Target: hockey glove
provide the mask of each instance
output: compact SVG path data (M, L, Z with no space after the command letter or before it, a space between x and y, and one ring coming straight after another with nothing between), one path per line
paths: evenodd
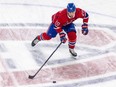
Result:
M88 33L88 24L84 23L82 26L82 33L83 35L87 35Z
M67 39L65 36L67 35L63 32L61 32L59 33L60 37L60 41L63 43L64 43L68 40Z

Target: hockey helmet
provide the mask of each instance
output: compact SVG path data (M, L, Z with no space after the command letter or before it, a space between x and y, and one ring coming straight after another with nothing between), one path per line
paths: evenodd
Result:
M76 9L75 5L73 4L75 3L68 3L67 7L67 11L70 12L74 12Z

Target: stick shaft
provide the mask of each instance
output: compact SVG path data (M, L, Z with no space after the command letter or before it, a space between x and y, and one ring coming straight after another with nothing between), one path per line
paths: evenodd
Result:
M39 69L33 76L29 75L29 78L32 79L40 72L43 67L48 61L51 57L56 51L60 46L62 43L62 41L57 47L48 58L44 63Z

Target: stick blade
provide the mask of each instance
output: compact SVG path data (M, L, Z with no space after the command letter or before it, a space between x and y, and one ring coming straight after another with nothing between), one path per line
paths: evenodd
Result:
M33 79L35 77L30 75L28 77L29 79Z

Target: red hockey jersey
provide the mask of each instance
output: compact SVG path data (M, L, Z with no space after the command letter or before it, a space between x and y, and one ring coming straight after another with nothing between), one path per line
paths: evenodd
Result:
M60 27L65 26L71 23L77 19L80 18L84 19L83 20L83 22L87 23L89 18L87 12L86 12L83 10L79 8L76 8L75 17L70 19L67 15L67 9L61 10L63 11L58 11L56 14L52 15L52 23L55 24L56 27Z

